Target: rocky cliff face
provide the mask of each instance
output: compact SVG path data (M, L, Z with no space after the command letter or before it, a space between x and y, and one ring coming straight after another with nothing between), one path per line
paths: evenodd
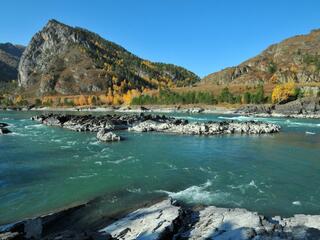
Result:
M25 48L25 47L18 45L14 45L10 43L3 43L5 44L0 44L0 82L7 82L11 80L16 80L17 78L17 71L20 58Z
M172 86L180 86L189 85L200 80L195 74L180 67L168 64L155 63L144 60L132 54L117 44L108 41L95 34L84 29L71 27L54 20L50 20L44 28L33 37L22 57L19 66L19 83L22 87L32 90L41 94L47 93L76 94L84 92L88 92L105 90L109 88L121 88L125 91L129 89L156 88L160 85Z
M237 66L224 69L224 70L208 75L203 79L202 83L226 84L233 83L255 84L264 83L282 83L290 81L293 81L301 83L320 82L320 30L315 30L306 35L301 35L290 38L269 47L259 55L244 62Z

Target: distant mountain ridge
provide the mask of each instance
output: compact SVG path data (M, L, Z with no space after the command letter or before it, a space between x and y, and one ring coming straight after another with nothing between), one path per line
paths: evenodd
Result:
M234 67L230 67L214 73L210 74L202 79L201 84L208 84L208 83L221 85L230 84L247 84L282 83L292 81L300 83L320 82L320 30L313 30L308 34L295 36L287 39L277 44L272 45L260 54Z
M17 80L17 77L18 71L17 71L20 58L25 48L24 46L11 44L12 43L1 43L0 46L0 82L5 83L3 82L8 82L12 80Z
M170 64L156 63L139 58L120 46L104 39L98 35L82 28L68 26L55 20L50 20L47 24L41 31L34 35L22 56L19 66L19 85L27 90L35 92L40 95L53 93L64 94L76 94L87 92L103 91L111 88L113 91L126 91L132 89L144 90L144 88L153 89L160 87L183 86L188 86L201 80L197 75L181 67Z

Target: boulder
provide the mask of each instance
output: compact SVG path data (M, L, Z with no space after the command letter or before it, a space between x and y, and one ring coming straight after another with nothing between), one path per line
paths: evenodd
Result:
M187 113L200 113L204 112L204 109L203 108L199 108L195 107L197 108L191 108L186 110Z
M170 199L168 199L163 201L149 207L139 209L131 213L110 225L100 230L100 232L105 232L111 234L113 238L130 240L141 239L155 240L158 239L171 239L164 237L173 233L175 221L177 221L180 215L181 211L181 207L175 206Z
M199 212L199 216L191 230L180 234L183 236L188 236L188 239L200 240L203 239L249 239L253 238L257 232L267 231L262 224L264 219L256 213L252 212L242 209L219 208L212 206L209 207L207 207ZM269 228L270 223L268 223Z
M320 215L295 215L294 217L288 218L275 217L271 219L265 217L254 212L249 211L245 209L233 208L218 208L214 206L210 206L193 213L193 221L190 226L179 231L175 235L175 239L189 239L196 240L213 239L217 240L228 239L246 240L253 239L300 239L320 239Z
M307 116L309 115L320 114L320 98L318 97L306 97L304 98L298 99L294 101L289 102L285 104L279 104L275 105L275 109L274 109L273 113L285 115L289 116L294 115L303 115Z
M0 135L2 135L7 134L12 132L7 128L5 128L9 125L5 123L0 123Z
M302 112L303 106L300 100L294 100L296 101L292 101L285 104L279 104L275 105L275 108L274 113L286 115L295 114L301 114Z
M0 128L3 128L8 126L8 124L6 123L0 123Z
M102 130L98 131L97 135L97 139L101 140L99 141L108 142L119 141L121 140L120 136L117 135L112 132L108 131L110 130L104 129L100 129Z
M0 128L0 135L2 135L7 134L12 132L8 129L6 128Z

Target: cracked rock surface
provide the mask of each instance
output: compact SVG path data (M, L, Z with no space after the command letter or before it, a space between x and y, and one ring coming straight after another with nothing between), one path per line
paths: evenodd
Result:
M160 239L169 233L173 231L174 221L179 217L181 208L172 204L170 199L167 199L150 207L144 208L139 209L129 214L125 217L104 228L99 231L104 232L111 234L113 238L120 239L132 240L137 239Z
M220 239L218 240L227 239L245 240L253 239L257 240L278 239L320 239L320 215L295 215L294 217L288 218L275 217L269 219L264 216L258 214L244 209L234 208L218 208L210 205L197 213L193 214L197 216L193 221L190 228L176 233L175 239L190 239L194 240L199 239Z

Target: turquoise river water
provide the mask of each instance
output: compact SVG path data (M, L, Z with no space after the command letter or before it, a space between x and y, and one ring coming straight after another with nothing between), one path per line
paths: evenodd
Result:
M48 127L28 119L37 112L0 112L0 122L10 123L9 129L14 133L0 137L0 224L7 223L47 213L100 197L99 202L92 212L92 216L112 213L132 207L139 203L157 199L168 195L189 204L204 204L228 207L241 207L268 215L279 215L289 216L297 213L320 214L320 120L272 118L251 118L231 115L201 114L188 115L184 114L170 114L174 116L200 121L215 120L220 121L228 119L243 120L252 119L273 122L281 125L283 130L279 134L255 136L243 135L202 137L155 133L135 133L124 131L118 133L125 138L125 141L109 144L101 143L96 140L94 133L79 133L55 127Z

